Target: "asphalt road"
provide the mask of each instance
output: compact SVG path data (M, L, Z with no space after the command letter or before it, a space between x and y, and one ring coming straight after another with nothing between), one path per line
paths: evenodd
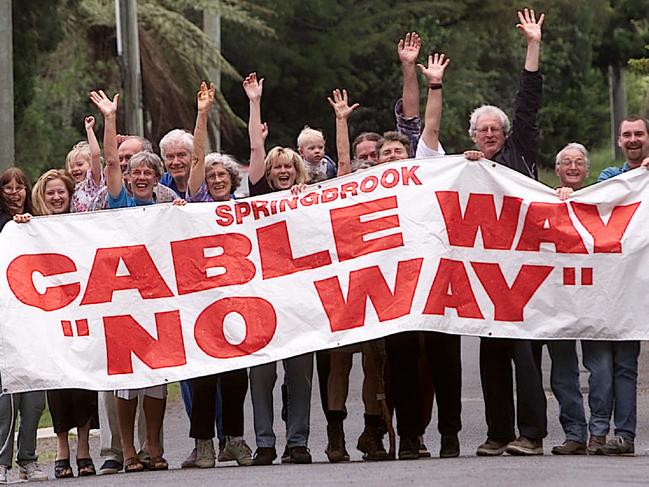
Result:
M113 485L166 486L216 484L223 485L305 485L314 486L347 485L390 486L394 485L513 486L585 486L647 485L649 481L649 456L645 451L649 446L649 353L643 351L641 359L638 406L638 424L635 457L616 458L593 456L557 457L550 454L551 446L563 442L563 434L558 421L558 407L549 387L549 359L546 354L544 362L544 377L548 399L548 420L549 434L545 441L545 456L528 458L505 456L490 458L475 457L475 449L485 439L486 429L478 369L478 338L464 337L463 342L463 429L460 436L462 454L460 458L442 460L435 458L439 448L439 436L434 428L435 418L426 435L426 443L433 454L433 459L371 463L363 462L354 445L363 427L360 387L362 377L359 354L355 358L348 403L349 416L345 423L347 446L353 460L345 464L329 464L324 453L326 442L326 426L317 395L317 378L314 376L310 446L314 461L312 465L275 465L264 467L238 467L234 464L220 464L214 469L180 470L180 463L190 453L193 442L188 437L188 422L180 401L169 404L165 424L165 456L170 464L171 471L116 475L59 481L71 486L94 486ZM254 451L251 404L247 398L246 439ZM101 463L98 454L98 438L93 438L93 456L97 465ZM281 438L284 426L277 410L276 432ZM582 370L582 384L586 393L586 372ZM52 462L44 466L53 478ZM277 447L279 453L283 450L284 443L280 438ZM17 479L15 469L10 479ZM276 389L277 406L280 397Z

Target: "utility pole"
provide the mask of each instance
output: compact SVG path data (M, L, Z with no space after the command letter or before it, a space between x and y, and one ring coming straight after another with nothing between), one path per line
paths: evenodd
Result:
M13 165L15 156L14 133L14 122L13 61L12 28L12 0L0 0L0 67L0 109L0 169L4 169Z
M206 35L211 39L219 53L221 52L221 18L219 14L207 9L203 11L203 29ZM214 130L215 151L220 152L221 148L220 117L217 104L215 103L212 110L211 118L214 122L215 132ZM221 93L221 76L220 67L216 66L208 72L210 80L215 86L218 92Z
M618 160L622 158L622 153L617 144L618 136L618 128L622 119L627 116L627 97L624 79L624 69L619 61L609 65L609 95L611 110L611 129L612 151L613 160Z
M125 130L126 134L144 136L141 72L137 15L137 0L115 0L117 40L117 53L120 61L124 83L123 99L125 110Z

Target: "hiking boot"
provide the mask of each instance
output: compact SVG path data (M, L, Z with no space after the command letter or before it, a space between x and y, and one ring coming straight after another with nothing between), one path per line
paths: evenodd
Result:
M579 442L572 440L567 440L561 445L557 445L552 448L551 453L555 455L586 455L586 443Z
M614 436L606 442L602 449L603 454L609 456L635 456L634 449L634 442L619 436Z
M308 464L312 463L312 458L310 452L308 448L304 446L299 446L289 447L287 446L281 460L282 463Z
M123 469L123 463L119 461L112 459L108 459L103 463L97 472L97 475L108 475L117 473Z
M325 452L330 463L337 463L343 461L350 461L349 453L346 451L343 426L343 421L339 419L331 420L327 425L327 430L328 444Z
M509 441L502 441L488 438L483 444L479 446L476 452L476 456L494 456L501 455L506 449L509 444Z
M274 447L258 447L254 455L253 461L253 465L258 466L267 465L271 465L277 457L276 451Z
M235 460L239 466L249 466L253 464L252 452L244 439L239 439L237 440L228 440L223 451L223 457L228 459L224 461L230 461Z
M363 453L363 460L368 461L383 461L390 460L390 457L383 445L382 440L383 435L378 427L370 425L366 425L364 430L358 440L357 445L357 449Z
M591 435L588 443L587 450L587 454L592 455L603 455L604 453L602 449L606 442L606 436Z
M8 467L4 465L0 465L0 484L6 484L8 479Z
M48 480L48 475L42 471L38 463L34 462L31 462L26 464L19 467L19 479L26 481L44 481Z
M518 439L513 441L506 447L505 452L511 455L522 455L526 456L535 455L543 455L543 439L532 439L522 436L521 435Z
M441 445L439 454L440 458L452 458L460 456L460 447L459 440L457 434L453 435L442 435L441 440Z
M420 458L419 450L420 446L419 440L417 436L407 436L401 435L399 438L399 447L398 456L399 460L411 460Z
M194 464L195 467L200 468L211 468L215 466L215 457L216 457L213 443L212 439L205 440L198 439L196 442L196 458Z

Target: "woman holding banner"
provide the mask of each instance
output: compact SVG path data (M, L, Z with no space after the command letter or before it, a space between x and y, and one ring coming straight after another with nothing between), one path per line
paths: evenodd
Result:
M90 455L89 440L90 429L98 429L98 397L96 391L76 389L47 390L47 398L54 429L57 436L57 451L55 465L55 478L68 478L74 476L70 462L69 430L76 427L78 436L76 459L79 476L88 476L96 474L95 467ZM34 215L52 215L69 213L71 200L75 184L65 171L52 169L43 174L35 184L32 193L32 201ZM32 216L28 213L14 215L14 221L21 223L27 223Z

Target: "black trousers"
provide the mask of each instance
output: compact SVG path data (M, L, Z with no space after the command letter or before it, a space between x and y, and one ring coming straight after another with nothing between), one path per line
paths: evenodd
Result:
M547 434L546 399L542 384L541 357L543 342L539 341L493 338L482 338L480 346L480 370L489 438L501 441L510 441L516 438L514 426L516 417L520 435L532 439L543 439ZM515 368L517 405L516 412L514 406L512 362Z
M218 374L191 379L192 397L192 408L190 420L190 437L197 439L211 439L215 437L216 389L220 379L222 402L222 415L224 434L228 436L244 436L244 402L248 387L248 376L246 368Z
M424 434L425 425L422 420L423 414L421 409L424 405L419 366L420 336L424 341L423 351L428 355L438 410L438 431L444 435L455 435L461 430L461 369L460 336L434 332L404 332L389 336L385 339L391 386L397 420L397 429L400 436L414 437Z

